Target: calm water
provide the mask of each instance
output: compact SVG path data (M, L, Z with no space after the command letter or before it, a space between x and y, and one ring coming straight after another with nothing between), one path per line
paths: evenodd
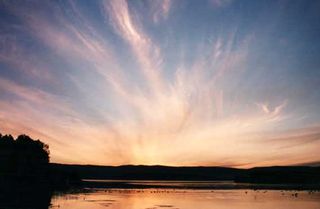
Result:
M200 190L146 189L110 189L106 190L96 190L88 193L70 194L52 196L50 208L69 209L157 209L226 209L230 209L234 208L239 209L320 209L320 192L311 193L307 191L288 191L264 190Z

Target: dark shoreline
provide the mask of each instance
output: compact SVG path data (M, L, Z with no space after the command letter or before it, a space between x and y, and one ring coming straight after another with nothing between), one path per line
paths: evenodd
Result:
M204 182L197 184L197 181L188 181L189 185L157 185L157 183L162 181L156 181L155 180L156 184L145 184L133 181L118 181L114 182L110 181L106 182L100 181L93 181L83 181L83 188L92 189L170 189L203 190L237 190L241 189L256 190L296 190L303 191L301 190L314 191L320 191L320 184L315 184L317 185L311 184L260 184L240 183L236 183L232 182L224 184L224 183L220 184L217 181L217 184L213 184L208 181L208 185Z
M109 183L103 182L83 182L84 186L89 187L108 188L112 187L121 188L134 188L138 187L141 188L150 187L150 185L141 185L137 184L133 185L127 183L128 179L138 181L197 181L225 181L234 182L234 185L222 185L212 187L208 185L206 187L219 189L221 187L235 189L242 188L257 189L261 188L280 189L320 189L320 167L298 166L284 166L260 167L244 169L221 167L191 167L153 166L136 166L132 165L120 166L104 166L82 165L51 164L51 167L58 172L67 173L76 173L81 179L102 180L118 180L118 182ZM153 185L153 187L159 187L159 185Z

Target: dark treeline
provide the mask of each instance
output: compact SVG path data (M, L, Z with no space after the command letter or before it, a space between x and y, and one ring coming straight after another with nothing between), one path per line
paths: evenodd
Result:
M130 165L124 166L103 166L81 165L74 165L52 164L57 170L72 171L78 173L82 179L101 179L124 180L183 180L206 181L232 181L240 183L267 184L304 184L312 187L320 188L320 167L296 166L285 166L265 167L246 169L242 169L219 167L180 167L158 166L134 166Z
M235 176L245 170L240 169L220 167L186 167L156 166L148 166L142 165L136 166L132 165L114 166L105 166L83 165L74 165L56 164L52 164L57 170L66 171L72 171L78 173L82 179L100 179L123 180L218 180L234 180Z
M37 179L40 177L44 177L44 175L47 170L49 163L49 145L45 144L39 140L32 140L29 136L25 135L20 135L15 139L10 135L6 135L2 136L0 133L0 173L9 177L25 177L23 176L37 177Z
M240 175L236 176L235 181L239 182L250 183L254 183L263 184L261 183L270 184L307 184L320 185L320 167L296 166L276 166L272 167L260 167L248 169Z
M54 189L71 186L80 181L76 174L70 171L65 171L54 169L56 168L49 163L49 146L39 140L34 140L26 135L20 135L15 139L10 135L0 135L0 180L2 187L6 184L17 184L27 186L30 184L35 185L47 186Z
M80 180L77 175L69 171L56 170L49 162L49 146L39 140L34 140L26 135L20 135L15 139L10 135L4 135L0 134L0 207L11 208L49 208L51 196L54 191L67 189L76 186L80 184Z

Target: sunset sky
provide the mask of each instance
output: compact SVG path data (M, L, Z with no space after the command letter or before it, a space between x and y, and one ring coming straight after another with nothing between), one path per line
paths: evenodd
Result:
M51 162L85 164L114 165L128 164L199 165L245 167L280 165L311 164L320 163L320 1L206 0L175 1L163 0L125 1L121 0L107 1L54 1L32 0L18 1L0 0L0 133L16 135L25 133L50 145Z

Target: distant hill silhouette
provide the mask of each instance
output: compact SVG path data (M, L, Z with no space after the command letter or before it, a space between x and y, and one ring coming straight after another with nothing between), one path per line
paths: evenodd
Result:
M320 184L320 167L296 166L275 166L273 167L259 167L246 170L245 172L235 178L235 181L240 182L256 183L281 184L292 184L296 183L303 184Z
M243 171L241 169L218 167L181 167L159 166L146 166L142 165L136 166L132 165L114 166L105 166L83 165L73 165L55 164L51 164L55 169L63 171L71 171L75 172L79 174L81 178L86 179L115 179L138 180L233 180L235 176Z
M217 167L181 167L159 166L135 166L131 165L121 166L104 166L82 165L74 165L52 164L53 167L57 170L66 171L70 171L78 173L82 179L92 179L125 180L147 180L174 180L197 181L233 181L239 183L266 184L275 184L273 185L288 184L305 185L307 186L291 187L294 188L320 188L320 167L294 166L262 167L258 168L244 169ZM103 187L103 184L91 183L87 183L87 186L99 186ZM114 186L121 187L118 184Z

